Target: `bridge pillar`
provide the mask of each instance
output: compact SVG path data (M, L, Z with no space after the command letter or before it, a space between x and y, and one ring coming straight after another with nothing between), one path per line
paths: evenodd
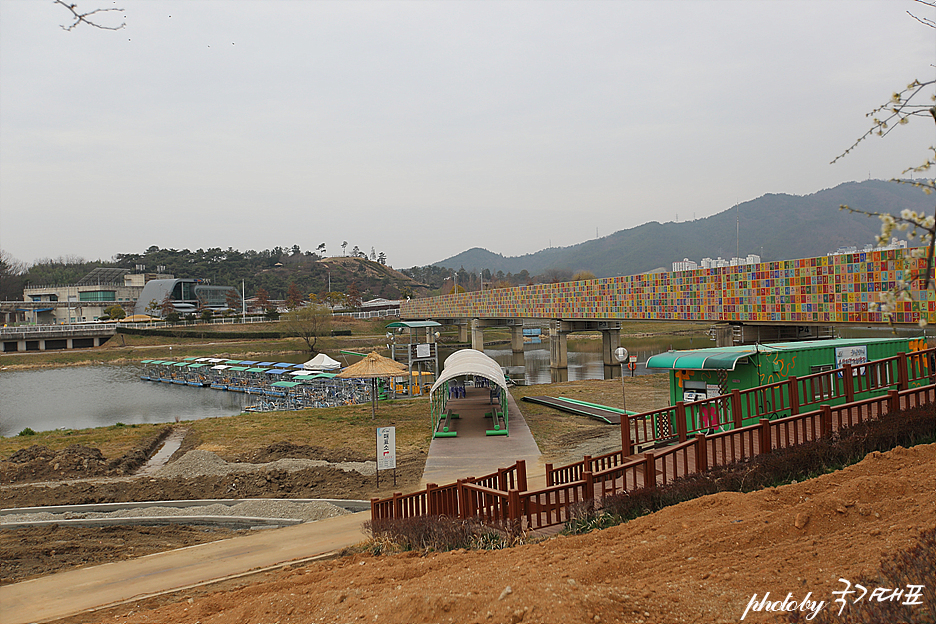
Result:
M74 348L73 344L73 338L66 338L66 349L72 349Z
M513 353L522 353L524 349L523 334L523 326L522 325L514 325L510 327L511 331L511 348Z
M602 341L603 363L607 366L613 366L619 364L614 356L614 352L620 345L620 329L611 328L602 331Z
M568 369L567 338L568 333L561 330L561 321L550 321L550 367L556 369Z
M479 319L472 319L471 324L471 348L483 352L484 348L484 341L483 326Z
M458 343L467 343L469 340L469 333L471 320L466 318L465 322L457 324L459 334L458 335Z
M17 340L17 351L20 352L25 352L27 349L26 340Z

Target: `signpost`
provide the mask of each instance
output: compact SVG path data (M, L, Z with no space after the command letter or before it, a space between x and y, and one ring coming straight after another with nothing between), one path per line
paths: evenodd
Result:
M396 486L396 459L395 436L395 427L381 427L376 429L376 468L377 484L379 488L379 471L393 469L394 486Z
M626 348L618 347L614 352L615 357L621 365L622 389L622 409L626 410L626 395L624 381L624 365L628 360L628 352Z

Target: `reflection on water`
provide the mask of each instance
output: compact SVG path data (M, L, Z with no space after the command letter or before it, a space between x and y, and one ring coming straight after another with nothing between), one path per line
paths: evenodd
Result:
M112 425L119 422L126 424L171 422L237 414L243 409L244 394L177 385L146 382L139 379L140 369L136 366L82 366L75 367L7 372L0 373L0 436L15 435L27 427L39 431L62 428L77 429Z

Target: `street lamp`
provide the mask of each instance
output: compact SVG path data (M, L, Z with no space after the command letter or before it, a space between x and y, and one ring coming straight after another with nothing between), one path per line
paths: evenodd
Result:
M628 352L626 348L622 347L618 347L614 352L615 359L621 364L622 392L622 408L626 413L626 397L624 381L625 376L624 373L624 365L628 358Z

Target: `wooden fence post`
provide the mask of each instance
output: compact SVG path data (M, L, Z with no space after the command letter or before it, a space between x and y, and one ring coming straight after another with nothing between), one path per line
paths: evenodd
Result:
M701 473L706 471L708 467L706 436L704 432L695 433L695 446L696 468L696 473Z
M508 469L498 468L497 475L497 488L501 491L508 491L507 479L507 475Z
M403 516L402 497L402 493L395 493L392 495L393 501L393 509L394 515L392 516L400 520Z
M898 390L890 390L888 393L888 413L894 413L900 411L900 398Z
M507 520L512 521L518 520L521 516L519 490L515 488L508 491L507 506Z
M376 503L380 500L377 498L371 498L370 501L371 517L371 521L373 522L378 519L376 510L377 510Z
M846 403L853 403L855 394L854 389L854 372L851 364L847 363L843 365L843 380L845 399Z
M622 447L622 459L633 454L633 445L630 428L631 426L631 422L627 415L622 415L621 425Z
M546 487L550 487L554 485L553 480L553 463L545 463L546 477Z
M516 462L517 470L517 476L516 483L517 489L521 492L526 492L528 488L525 460L519 460Z
M470 506L464 485L466 483L461 479L456 480L456 499L458 507L457 512L457 517L460 519L466 519L473 515L469 512Z
M583 455L583 464L582 469L583 473L592 470L591 461L591 455Z
M585 483L585 501L593 501L595 497L594 490L594 479L593 474L590 470L583 473L583 479Z
M760 426L760 445L759 454L763 454L770 453L772 449L772 444L770 426L770 420L763 418L759 420Z
M656 488L656 474L654 456L652 453L644 453L644 488Z
M743 425L742 404L740 392L738 389L733 389L731 395L731 409L734 429L740 429Z
M820 405L820 428L822 436L828 436L832 434L833 430L831 407L828 405Z
M684 401L679 401L676 403L675 410L676 428L678 436L679 442L685 442L687 439L687 432L686 407Z
M791 376L787 378L788 388L788 393L791 411L791 415L795 415L799 414L800 406L799 400L798 383L796 376Z
M898 355L898 390L903 391L907 390L909 388L908 359L906 353L900 352Z
M433 483L427 483L425 488L426 492L426 508L427 514L433 516L440 515L444 515L444 511L440 511L438 508L438 502L437 497L433 495L434 491L438 488L438 485Z

